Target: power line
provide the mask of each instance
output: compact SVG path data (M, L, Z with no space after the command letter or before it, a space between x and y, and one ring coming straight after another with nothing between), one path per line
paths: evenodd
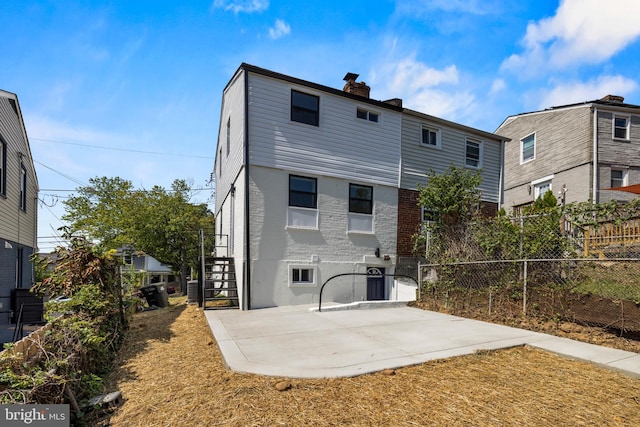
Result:
M67 175L55 169L40 162L36 160L33 160L34 162L39 164L44 167L58 174L75 183L84 187L86 184Z
M120 151L137 153L150 154L170 156L175 157L175 156L184 157L207 159L213 160L215 158L211 156L201 156L195 155L179 154L160 152L118 148L102 146L61 141L45 139L35 138L30 138L30 140L49 142L61 144L101 149L116 151Z

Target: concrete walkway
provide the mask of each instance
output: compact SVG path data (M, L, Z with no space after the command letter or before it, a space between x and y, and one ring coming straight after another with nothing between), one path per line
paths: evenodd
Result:
M381 370L419 364L427 361L471 354L479 350L492 350L524 345L547 350L565 357L582 360L640 377L640 354L608 348L530 331L408 307L386 307L380 304L380 308L338 310L329 306L318 313L316 306L291 306L244 311L232 310L204 310L205 315L228 367L234 371L290 378L322 378L354 376Z

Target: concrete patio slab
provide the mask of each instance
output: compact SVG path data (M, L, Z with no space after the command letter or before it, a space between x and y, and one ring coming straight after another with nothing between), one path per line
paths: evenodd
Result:
M205 315L228 367L235 371L290 378L324 378L350 376L413 365L432 360L471 354L477 351L498 349L524 345L540 348L567 357L588 361L640 377L640 354L607 348L526 330L407 307L376 305L381 308L338 310L334 308L318 312L317 307L307 306L279 307L246 311L230 310L204 310Z

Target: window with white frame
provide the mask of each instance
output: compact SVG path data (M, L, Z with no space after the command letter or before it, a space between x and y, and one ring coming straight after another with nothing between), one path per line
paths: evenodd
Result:
M380 117L379 113L367 110L368 109L360 108L358 106L357 110L356 115L357 118L377 123L379 122L379 117Z
M315 178L293 175L289 175L289 198L287 214L287 227L318 229L317 193L317 179Z
M533 183L534 193L534 198L537 199L542 196L548 191L552 191L552 183L551 179L547 180Z
M520 154L521 152L520 160L521 164L535 159L536 150L535 149L535 133L534 133L524 138L520 141L521 147Z
M369 233L373 232L373 187L364 185L354 184L349 184L349 203L348 226L348 232L356 232Z
M611 180L610 187L612 188L623 187L627 185L627 170L622 168L618 169L613 167L611 170Z
M471 138L467 138L466 142L466 146L465 165L472 168L482 168L482 141Z
M615 115L613 121L613 138L617 139L621 139L628 140L629 138L629 129L630 121L629 116L625 116Z
M317 282L316 281L316 266L300 265L289 265L289 287L296 287L315 286Z
M291 120L294 121L315 126L319 126L319 97L314 95L294 90L291 90Z
M429 127L423 125L421 133L421 144L431 147L437 148L441 148L441 142L440 129Z

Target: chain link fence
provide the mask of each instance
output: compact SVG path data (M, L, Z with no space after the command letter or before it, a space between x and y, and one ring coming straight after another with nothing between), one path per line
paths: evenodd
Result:
M617 236L611 233L612 227L578 227L568 222L558 212L548 214L522 217L500 217L463 226L424 228L423 241L427 262L419 265L420 301L433 309L444 310L457 315L490 315L505 318L522 316L542 318L546 320L565 320L624 331L640 332L640 234L622 225L623 235Z

